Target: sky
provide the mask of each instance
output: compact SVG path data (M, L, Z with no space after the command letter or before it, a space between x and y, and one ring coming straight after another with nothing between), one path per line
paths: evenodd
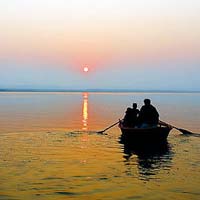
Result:
M181 90L200 91L200 11L200 0L168 0L164 1L156 0L28 0L0 0L0 88L24 88L47 89L115 89L156 90ZM83 71L83 67L88 67L88 72Z

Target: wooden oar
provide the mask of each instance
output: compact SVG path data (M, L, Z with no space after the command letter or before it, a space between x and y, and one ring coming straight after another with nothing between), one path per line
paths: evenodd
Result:
M96 133L102 134L107 130L111 128L119 123L119 122L120 121L116 122L108 127L101 131L99 131Z
M173 128L178 130L184 134L186 135L189 134L193 134L193 133L187 130L173 126L173 125L167 123L160 120L159 119L160 124L171 126Z

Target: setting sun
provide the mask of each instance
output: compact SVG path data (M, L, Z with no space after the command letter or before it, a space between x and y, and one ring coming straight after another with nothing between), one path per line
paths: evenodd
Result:
M84 72L88 72L89 70L89 68L88 67L84 67L83 70Z

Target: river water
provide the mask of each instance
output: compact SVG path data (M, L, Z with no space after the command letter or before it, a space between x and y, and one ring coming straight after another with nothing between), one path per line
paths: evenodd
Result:
M200 148L200 93L194 93L29 93L0 93L0 199L27 199L100 199L168 199L179 199L184 200L200 198L200 160L199 156ZM140 109L144 98L150 98L153 105L157 107L162 120L181 128L189 130L196 134L185 135L174 129L170 132L167 142L160 147L153 146L145 150L120 144L120 131L118 127L113 127L104 134L97 134L96 131L102 130L122 118L127 107L131 106L133 102L137 102Z

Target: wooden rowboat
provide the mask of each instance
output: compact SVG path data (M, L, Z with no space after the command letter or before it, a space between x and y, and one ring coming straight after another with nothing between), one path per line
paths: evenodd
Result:
M121 137L121 141L123 142L140 143L161 143L166 141L170 131L172 128L171 126L163 125L158 125L157 127L143 128L136 128L124 127L122 123L119 123L119 128L120 128L122 133Z

